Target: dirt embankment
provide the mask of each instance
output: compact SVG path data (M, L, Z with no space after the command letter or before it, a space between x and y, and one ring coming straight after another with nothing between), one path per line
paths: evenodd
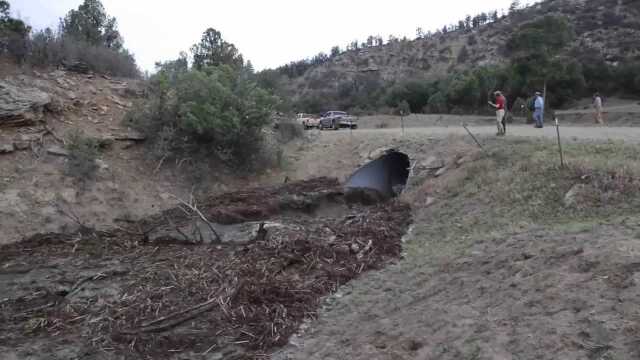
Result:
M553 142L518 139L485 140L486 153L465 160L459 167L451 167L439 177L414 176L409 191L404 196L414 205L414 224L404 246L405 256L402 261L379 272L370 273L342 288L338 295L329 299L319 317L305 332L294 338L289 348L274 358L280 359L633 359L639 356L640 316L635 299L640 295L638 237L640 226L637 208L640 202L640 155L636 147L612 143L580 143L567 145L564 151L569 168L559 169Z
M17 113L0 118L0 227L4 230L0 235L0 244L13 242L36 233L72 230L80 222L94 227L107 228L146 216L176 205L177 201L172 195L186 199L193 193L213 194L249 186L262 180L255 178L240 178L221 168L202 172L200 179L190 175L185 169L194 166L187 157L174 163L167 161L160 164L142 144L144 139L129 128L123 120L126 113L141 96L142 86L138 80L109 78L97 75L86 75L63 71L23 70L14 68L6 71L2 78L2 90L13 97L2 100L2 109ZM101 146L95 165L97 169L92 179L86 179L83 174L68 174L69 152L66 145L73 134L96 141ZM29 109L29 100L33 101L37 109ZM25 113L18 113L23 105Z

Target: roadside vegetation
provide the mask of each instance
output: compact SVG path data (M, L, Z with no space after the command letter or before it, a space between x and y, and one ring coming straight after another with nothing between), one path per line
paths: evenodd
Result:
M100 0L86 0L75 10L70 10L60 22L58 30L48 28L35 31L23 21L10 16L10 3L5 0L0 0L0 55L4 54L11 57L20 64L38 67L59 66L75 68L76 71L85 72L92 71L98 73L126 77L138 77L139 73L134 57L124 46L124 41L118 30L116 18L107 14Z
M448 177L446 183L436 184L425 182L424 186L413 188L409 194L417 202L424 201L426 196L438 197L437 203L420 211L414 232L415 238L425 240L429 245L425 246L424 242L408 244L408 253L422 257L429 254L434 256L467 254L474 243L519 233L533 227L545 227L559 229L587 229L602 222L616 221L622 217L635 214L640 202L640 150L635 146L615 142L601 143L571 143L564 146L567 167L560 168L557 146L551 141L520 139L512 139L506 142L492 143L484 154L480 154L477 159L466 164Z
M265 130L270 123L273 110L277 100L270 92L256 85L252 68L249 62L245 63L235 47L223 40L220 32L208 28L203 34L200 42L192 47L193 63L191 67L184 52L179 59L157 64L157 73L151 77L148 83L147 96L127 117L126 121L147 135L153 148L153 154L157 159L193 157L222 163L237 170L250 169L271 164L276 151L266 151Z

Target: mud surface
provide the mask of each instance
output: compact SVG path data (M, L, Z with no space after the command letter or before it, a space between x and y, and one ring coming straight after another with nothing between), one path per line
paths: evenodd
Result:
M262 356L285 344L305 319L314 319L322 298L367 270L376 269L401 256L401 239L411 219L409 207L397 201L369 207L342 204L338 182L327 177L303 182L228 194L204 200L198 209L219 228L254 221L265 225L236 233L247 237L229 242L195 243L180 237L151 240L149 234L153 229L186 223L198 217L186 209L177 208L112 231L84 230L78 233L37 235L21 242L0 247L0 340L0 348L9 358L24 359L113 358L212 358L254 358Z
M342 296L316 323L312 331L296 341L298 347L275 359L637 359L640 355L640 315L637 308L640 270L637 240L632 232L609 226L601 226L592 231L573 234L555 234L545 231L533 231L501 240L476 244L471 256L444 261L432 266L413 267L405 263L368 275L352 287L347 285ZM362 307L363 297L376 300Z

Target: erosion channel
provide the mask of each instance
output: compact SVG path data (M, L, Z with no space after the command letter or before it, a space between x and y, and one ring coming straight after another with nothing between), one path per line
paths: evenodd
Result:
M193 356L204 358L251 358L267 355L286 343L304 320L314 318L323 298L363 272L379 268L400 257L402 237L411 221L410 207L391 196L401 189L408 177L409 160L403 153L390 152L360 169L344 186L335 179L321 178L230 193L190 203L108 231L99 231L83 226L76 232L41 234L0 248L0 262L6 265L0 271L0 322L0 350L11 358L104 358L123 357L169 359ZM352 201L345 194L361 188L376 192L384 202Z

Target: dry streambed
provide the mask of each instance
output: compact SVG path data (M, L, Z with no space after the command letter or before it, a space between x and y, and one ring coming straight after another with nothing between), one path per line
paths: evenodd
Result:
M152 217L106 232L84 228L76 234L50 234L38 235L19 243L3 246L0 251L0 320L4 324L0 332L0 349L14 358L88 357L93 358L178 358L199 355L208 358L251 358L267 354L276 347L284 345L305 319L314 318L321 299L361 273L379 268L401 255L401 239L411 219L409 206L397 201L371 206L345 203L339 183L334 179L320 178L271 188L260 188L213 197L197 205L198 211L214 225L210 228L195 211L185 207L172 209ZM213 237L212 227L219 237Z

